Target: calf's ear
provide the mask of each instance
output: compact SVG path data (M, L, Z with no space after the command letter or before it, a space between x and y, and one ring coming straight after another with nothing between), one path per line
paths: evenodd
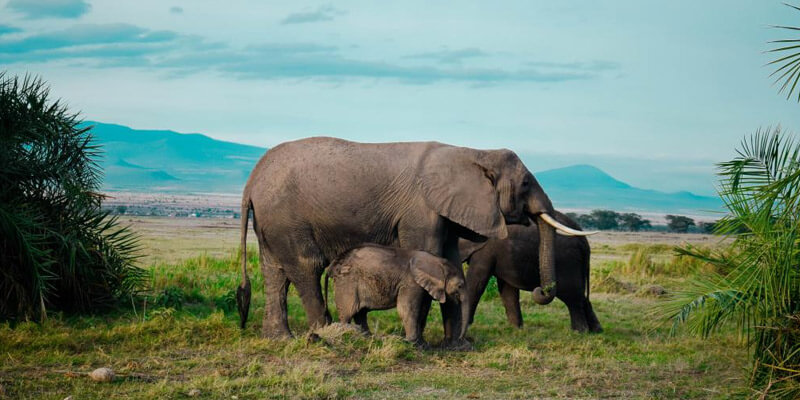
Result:
M445 303L446 299L445 290L445 273L440 266L426 260L422 260L413 256L409 262L410 266L410 270L415 282L425 289L433 298L441 303Z

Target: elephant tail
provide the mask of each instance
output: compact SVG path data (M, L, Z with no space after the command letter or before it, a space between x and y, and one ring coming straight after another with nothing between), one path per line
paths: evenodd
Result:
M584 236L582 239L582 243L585 250L583 253L585 254L584 265L585 292L585 296L588 302L590 291L590 274L591 252L591 248L587 240Z
M329 292L328 288L329 286L330 272L330 268L325 271L324 278L324 302L326 311L327 313L328 308L328 304Z
M236 297L237 305L240 317L240 328L245 329L246 324L248 317L251 299L251 286L247 271L247 249L246 242L250 211L252 208L252 202L246 192L242 201L241 214L241 244L242 282L237 289Z

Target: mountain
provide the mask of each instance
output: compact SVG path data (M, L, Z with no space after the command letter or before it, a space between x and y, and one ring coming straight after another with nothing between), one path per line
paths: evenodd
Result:
M182 134L167 130L138 130L119 125L95 122L85 122L94 126L91 132L103 147L104 155L101 165L105 172L104 188L108 190L224 193L240 193L252 168L267 149L263 148L216 140L200 134ZM587 209L604 208L622 211L698 214L721 209L721 201L717 198L697 195L687 192L668 193L637 188L616 179L592 165L575 165L568 167L537 172L534 175L558 208L573 209Z
M216 140L201 134L182 134L167 130L137 130L119 125L96 122L85 122L84 125L93 125L92 134L103 147L104 156L101 163L105 173L104 188L111 190L190 192L211 192L234 193L240 192L251 170L260 157L267 151L263 148Z
M587 209L604 208L619 211L640 211L689 214L693 215L707 214L721 210L723 202L717 197L695 195L687 191L669 193L633 187L612 177L601 170L590 165L576 165L562 168L543 171L534 174L555 205L561 208Z

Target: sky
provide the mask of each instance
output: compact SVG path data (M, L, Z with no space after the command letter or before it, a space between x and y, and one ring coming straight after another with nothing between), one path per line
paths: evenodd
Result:
M714 194L714 163L732 158L741 139L759 128L780 124L789 131L800 130L800 105L779 94L770 77L770 40L800 37L799 33L770 27L774 25L800 26L800 13L774 0L645 1L641 0L444 2L411 0L400 2L366 1L307 2L172 0L0 0L0 69L14 75L35 74L50 83L52 95L63 100L86 119L125 125L139 129L169 129L181 132L199 132L218 139L266 147L302 137L323 135L370 142L431 140L479 148L509 148L517 152L532 171L589 163L634 186L665 191L689 190L701 194Z

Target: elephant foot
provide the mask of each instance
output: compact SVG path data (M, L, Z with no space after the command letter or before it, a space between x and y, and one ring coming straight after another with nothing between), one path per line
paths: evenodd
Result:
M415 347L419 350L423 351L430 350L431 346L424 340L420 339L421 340L414 341L413 343Z
M313 333L308 334L307 337L307 343L311 344L314 343L319 343L323 341L322 336L321 338L318 334L311 332Z
M290 340L294 337L290 331L281 329L275 329L277 330L269 329L262 329L261 337L266 339L277 340Z
M444 349L454 351L470 351L474 349L471 342L465 338L458 339L454 339L446 340L440 345Z
M599 323L598 324L594 324L590 326L589 331L591 333L602 333L603 331L603 329Z

